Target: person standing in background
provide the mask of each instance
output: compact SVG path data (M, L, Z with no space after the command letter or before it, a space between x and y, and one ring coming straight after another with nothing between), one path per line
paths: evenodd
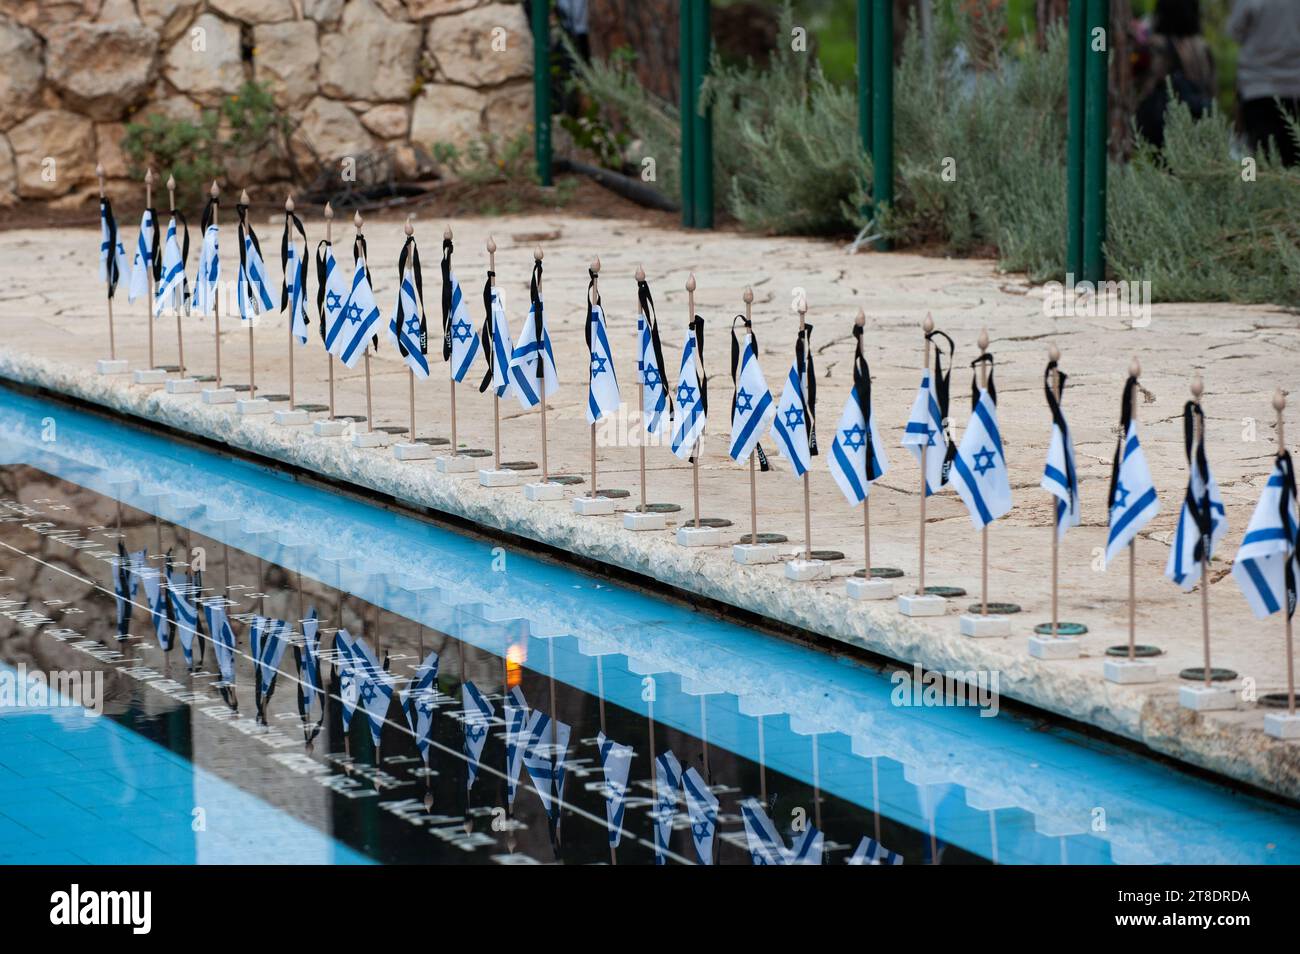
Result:
M1229 34L1240 44L1237 79L1241 123L1252 151L1269 142L1286 166L1300 164L1300 147L1288 123L1300 122L1300 0L1235 0L1227 25Z
M1163 147L1166 112L1171 102L1170 97L1186 105L1194 119L1200 119L1213 109L1217 84L1214 57L1202 33L1199 0L1157 0L1152 21L1149 46L1150 68L1139 88L1136 120L1139 134L1158 149Z

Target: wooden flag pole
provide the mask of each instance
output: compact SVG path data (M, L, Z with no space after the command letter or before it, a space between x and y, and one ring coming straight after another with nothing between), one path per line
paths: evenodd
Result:
M1136 660L1136 562L1135 553L1136 533L1129 544L1129 626L1128 660L1132 662ZM1137 419L1138 403L1136 398L1138 389L1134 388L1130 400L1130 418L1135 424ZM1136 356L1132 359L1129 369L1130 376L1136 379L1140 376L1141 369L1139 360ZM1126 439L1125 435L1120 439Z
M249 401L256 400L255 367L255 346L254 329L256 314L248 318L249 364ZM245 207L245 217L247 214L247 208L249 204L249 197L246 189L241 191L240 204ZM250 287L249 291L250 297L253 291Z
M214 330L215 350L215 390L220 390L222 386L221 369L220 322L220 291L216 290L213 297ZM214 179L209 193L215 200L219 195L219 187ZM213 225L218 225L219 206L213 205ZM169 188L171 182L169 178Z
M1293 628L1289 605L1282 607L1285 625L1287 671L1287 686L1288 716L1292 718L1296 717L1296 700L1293 655ZM1284 413L1286 405L1286 396L1282 390L1278 388L1273 398L1273 406L1276 412L1277 452L1280 456L1285 450ZM1293 516L1289 507L1288 516Z
M1055 517L1056 507L1055 498L1053 498L1052 514L1054 518L1050 520L1052 551L1051 625L1050 638L1055 639L1059 636L1059 533ZM1062 395L1061 379L1059 368L1053 368L1051 386L1059 406ZM1049 359L1056 364L1060 362L1060 350L1053 344L1049 349Z
M981 615L988 617L988 523L981 528L982 555L981 566ZM978 341L981 357L987 354L989 340L987 329L982 329ZM988 380L988 364L982 362L980 368L980 386L982 390L987 388Z
M155 353L155 340L153 315L152 272L152 263L147 263L146 272L149 292L146 307L148 322L148 342L149 368L153 370L156 366ZM147 210L152 207L152 192L153 176L152 169L148 168L144 177L146 197L145 206ZM155 231L158 226L155 222Z
M290 301L290 312L288 324L289 390L289 409L292 413L296 409L294 337L293 330L296 317L292 301ZM293 242L290 217L294 210L295 206L293 198L290 194L285 200L285 229L289 241ZM304 259L307 251L304 246ZM299 278L295 276L295 284ZM303 290L299 289L300 295Z
M494 441L494 468L500 471L501 465L500 402L495 386L493 389ZM489 286L495 288L495 254L497 247L493 237L489 236L486 245L489 256ZM489 326L495 336L495 328L492 324L491 315L488 315ZM508 368L503 370L503 376L508 377ZM494 354L488 357L494 359Z
M115 333L112 301L112 295L106 295L110 346L110 360L116 361ZM106 252L106 289L110 287L112 266L114 261L115 249L109 247ZM96 165L96 174L99 185L99 192L101 200L106 197L105 180L105 174L102 165Z
M869 585L872 578L871 564L869 495L870 485L866 479L867 474L863 473L864 489L866 493L863 500L864 581ZM865 328L865 311L860 307L855 318L855 324L860 328ZM868 443L869 449L872 438L871 421L867 420L863 423L867 433L865 439ZM859 355L862 353L864 334L858 334L857 339L857 350Z
M367 412L366 419L366 432L373 430L373 411L371 377L371 345L368 340L365 346L364 356L366 391L366 400ZM353 218L356 239L360 240L363 236L363 218L359 210L356 210Z
M590 452L591 474L591 497L593 501L597 499L597 447L596 422L590 425ZM599 298L598 279L600 268L600 259L597 255L591 266L592 274L592 286L589 296L589 308L593 308Z
M459 453L457 414L457 395L455 375L455 362L449 359L447 363L449 374L450 422L451 435L450 446L451 456L456 457ZM445 228L443 237L445 241L449 241L454 237L449 223Z
M1202 540L1201 567L1201 607L1203 638L1204 670L1204 686L1207 690L1212 688L1208 589L1210 581L1209 574L1208 545L1211 537L1207 536ZM1202 378L1198 374L1191 383L1190 390L1193 401L1199 411L1204 388ZM1204 419L1202 414L1196 414L1193 449L1202 447L1204 442ZM1198 455L1194 453L1189 465L1195 469ZM1206 490L1208 500L1208 488Z
M415 374L408 362L409 421L409 440L413 445L416 441L416 413L415 390ZM412 218L408 215L404 227L404 231L408 239L413 236L413 225ZM412 261L408 258L407 267L403 276L403 282L412 270ZM454 389L453 391L453 403L454 401Z
M810 477L811 465L803 475L804 521L805 537L804 560L808 562L812 561L811 534ZM804 336L806 325L807 299L801 295L798 301L799 327L800 336ZM807 384L803 380L804 370L803 366L799 370L802 388L804 389L805 411L808 415L811 409L807 407L806 399L807 395ZM811 429L812 424L811 420L805 420L804 425L806 432Z
M920 461L920 469L921 479L919 517L919 556L917 596L922 597L926 595L925 579L926 561L926 548L927 464L926 460L929 440L921 442ZM931 345L929 336L934 330L935 325L932 316L928 314L922 324L924 334L923 363L923 370L928 373L930 367ZM931 388L935 387L932 381Z
M539 340L535 344L539 349L537 362L537 376L539 391L542 462L542 483L549 483L548 443L547 430L547 401L545 393L545 355L541 348L543 343ZM540 245L535 248L534 257L536 262L541 263L543 259L543 252ZM537 281L538 291L538 302L542 301L542 278L539 272Z
M757 458L757 443L749 456L750 506L751 527L750 546L758 545L756 488ZM745 324L747 332L751 326L752 314L752 304L754 297L751 285L746 287L742 296L745 306Z
M183 342L183 325L181 313L177 309L176 318L178 338L178 355L179 377L184 380L186 367ZM173 175L169 175L167 185L169 197L169 214L175 210L175 193L176 183ZM211 188L211 195L215 197L219 192L215 179ZM151 292L151 300L153 287L152 272L150 268L149 277L149 285ZM155 221L155 230L161 229L161 224ZM215 222L216 210L214 206L214 224ZM200 245L203 240L200 236ZM216 293L214 289L214 298Z
M697 437L692 459L693 493L693 525L696 530L700 529L699 456L700 447L702 443L702 431ZM693 334L690 325L694 321L695 309L694 297L697 284L694 274L690 273L684 287L688 294L688 334ZM699 358L698 351L695 356L698 384Z
M638 407L640 414L641 429L638 435L640 503L639 513L648 514L648 500L646 484L646 446L647 432L644 419L645 407L644 362L638 375ZM641 264L638 264L635 274L635 278L638 283L645 281L646 274ZM650 319L650 315L644 315L643 320L648 323ZM638 339L638 352L641 348L641 343ZM659 369L662 378L663 369ZM660 382L666 388L666 384Z
M333 355L326 349L325 353L327 362L328 374L328 414L331 421L335 420L335 383ZM332 223L334 216L332 205L327 201L323 212L326 224L326 231L325 240L327 244L332 244Z

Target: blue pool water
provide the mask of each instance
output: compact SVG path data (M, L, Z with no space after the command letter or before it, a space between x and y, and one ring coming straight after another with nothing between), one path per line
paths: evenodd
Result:
M68 707L0 709L0 861L349 863L361 861L637 863L697 861L689 802L679 794L663 815L651 815L659 790L651 756L673 750L683 771L693 766L719 801L713 860L751 862L741 803L756 798L787 846L811 825L823 833L823 862L841 865L868 836L914 863L1295 863L1300 860L1300 820L1296 812L1033 717L1003 711L988 719L971 707L897 707L889 674L865 663L771 636L564 566L295 480L279 471L198 449L68 408L0 390L0 664L104 671L106 698L98 719ZM298 623L314 607L326 649L339 626L368 641L404 689L429 650L439 655L427 770L397 700L379 717L377 748L362 715L344 732L336 693L311 744L296 705L298 670L291 650L277 663L281 678L259 722L247 620L254 613ZM111 554L120 538L127 551L170 552L173 568L203 553L205 596L228 598L237 640L234 687L218 688L213 654L191 675L176 645L164 652L145 606L138 606L123 636L116 625ZM567 746L551 750L551 766L564 765L565 787L551 817L529 770L517 771L514 798L503 706L510 687L521 689L529 705L573 727ZM610 849L598 734L633 749L621 843ZM497 715L477 756L467 749L462 687L467 681L482 691ZM667 839L656 849L656 817Z

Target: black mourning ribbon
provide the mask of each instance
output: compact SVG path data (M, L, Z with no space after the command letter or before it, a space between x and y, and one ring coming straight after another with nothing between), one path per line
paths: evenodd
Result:
M936 329L926 334L926 339L934 345L934 359L933 384L940 413L940 426L946 430L949 417L950 399L949 377L955 346L951 338L945 333ZM946 452L941 471L940 486L948 484L952 464L957 452L956 442L946 438ZM947 355L949 362L948 372L943 369L943 351L937 339L942 339L948 343Z
M359 261L365 261L364 271L367 284L373 286L371 275L368 264L368 249L365 237L361 234L357 234L354 239L353 248L354 265ZM378 347L378 337L377 332L372 338L372 346L377 353Z
M704 319L699 315L695 315L687 328L689 333L694 335L696 344L696 355L698 363L698 380L700 395L700 405L707 419L708 409L708 380L704 358ZM692 464L695 460L694 452L689 459ZM700 442L700 438L697 438L696 445L697 452Z
M743 323L745 330L752 339L756 358L758 351L758 343L753 331L752 321L744 315L738 313L733 320L731 331L731 375L733 387L732 417L734 421L738 403L739 380L738 378L742 348L741 342L736 330L736 322ZM755 451L761 471L766 472L770 470L770 465L760 442L755 445Z
M1127 379L1123 389L1120 430L1113 459L1111 479L1108 495L1107 511L1113 510L1115 498L1119 483L1119 477L1124 447L1126 442L1132 419L1133 395L1138 386L1138 379L1130 375Z
M539 402L545 403L545 369L543 304L539 289L543 269L541 260L536 259L530 283L530 298L533 312L535 345L538 350L536 369L536 376L539 383Z
M972 374L972 412L979 403L979 390L978 381L980 365L988 364L986 387L995 406L997 402L996 388L994 381L994 358L992 353L985 352L971 362Z
M296 668L299 676L296 695L299 713L303 723L304 741L309 745L322 730L324 718L324 708L322 703L320 720L313 725L310 721L310 714L304 687L309 684L322 687L319 660L314 656L309 659L309 663L305 665L303 647L294 642L293 649Z
M409 263L415 288L420 321L419 346L420 354L427 354L427 319L424 307L422 284L422 273L417 244L413 234L406 238L398 259L398 301L396 318L397 330L396 338L400 355L405 359L409 353L403 342L402 330L408 317L406 313L401 289ZM444 288L446 288L447 265L444 258ZM444 291L444 300L448 297Z
M495 356L494 352L492 306L495 270L488 270L483 291L483 300L485 316L480 334L480 338L486 359L487 369L478 389L480 393L485 393L493 381Z
M665 376L665 366L654 301L646 279L639 279L637 292L640 312L648 323L653 355L660 378L660 385L665 395L666 403L665 410L670 420L673 413L672 389L668 388L668 381ZM641 373L644 377L644 366Z
M106 255L107 296L109 300L113 298L121 276L116 255L116 249L118 242L118 227L112 209L110 200L105 196L100 197L101 216L106 224L108 233Z
M807 435L810 456L818 456L815 418L816 414L816 380L811 343L812 324L803 323L796 339L795 360L802 385L801 399L804 406L804 424Z
M589 282L587 292L586 320L584 329L585 339L590 354L592 349L593 331L593 326L595 318L595 308L600 306L601 300L596 284L596 272L589 267Z
M315 255L317 282L317 302L321 341L326 342L327 326L325 303L327 290L327 257L332 251L332 242L328 239L324 239L318 245Z
M442 280L441 298L443 338L442 347L442 353L444 361L450 361L452 354L452 334L451 323L452 301L451 266L451 257L454 250L453 243L450 238L444 238L442 244L441 274Z
M129 598L129 590L131 573L128 554L122 541L120 539L117 544L118 554L118 561L114 571L115 587L118 594L120 594L122 607L117 629L117 636L120 640L128 635L133 606L132 602Z
M874 481L878 476L874 454L874 444L871 427L872 415L871 380L868 363L865 357L863 342L865 327L856 323L853 328L855 343L853 378L853 385L857 400L859 412L862 417L866 433L864 437L865 449L864 478L867 482Z
M1067 375L1059 369L1057 361L1049 361L1044 372L1044 385L1046 398L1054 424L1061 432L1063 440L1068 439L1068 430L1055 389L1053 387L1053 372L1056 372L1062 396L1068 379ZM1070 510L1075 507L1077 492L1077 482L1072 457L1068 452L1063 455L1064 460L1066 483L1071 493Z
M285 311L290 305L290 299L287 269L289 245L292 239L291 228L295 228L303 240L303 255L297 266L296 283L304 295L307 271L305 254L308 246L302 221L294 213L286 211L286 217L281 246L281 260L284 277L282 281L281 312ZM290 315L291 326L296 316ZM304 322L309 324L309 320L304 314Z
M240 263L240 271L241 275L247 276L247 262L245 233L257 252L259 258L262 258L260 244L252 227L247 221L248 204L237 203L236 208L238 216L238 247ZM246 278L249 284L248 293L250 300L254 297L250 279Z
M190 299L187 268L190 245L190 237L186 218L180 211L173 207L169 209L169 215L176 220L181 238L181 253L183 281L182 285L183 299L188 303ZM202 230L205 234L207 227L214 221L219 202L215 196L208 200L201 218ZM155 229L155 283L161 278L162 255L158 248L158 238L162 230L160 222Z
M1282 487L1279 495L1280 525L1284 534L1293 521L1296 496L1296 480L1293 462L1289 451L1284 449L1277 456L1277 463L1282 472ZM1296 536L1290 541L1293 554L1285 561L1285 582L1287 594L1287 607L1288 619L1293 617L1297 603L1297 585L1294 554L1300 546L1300 526L1298 526Z
M149 221L153 224L151 240L151 247L149 251L149 259L147 266L153 275L155 286L161 277L161 227L156 210L152 207L147 207L146 211Z
M1212 518L1209 493L1209 468L1204 446L1204 432L1205 418L1203 410L1195 401L1190 400L1185 403L1183 415L1185 452L1190 471L1193 467L1201 479L1202 493L1199 499L1193 492L1192 482L1190 478L1184 500L1197 526L1198 537L1193 553L1193 559L1199 563L1209 552L1209 541L1212 529ZM1198 440L1196 424L1199 419L1201 434Z

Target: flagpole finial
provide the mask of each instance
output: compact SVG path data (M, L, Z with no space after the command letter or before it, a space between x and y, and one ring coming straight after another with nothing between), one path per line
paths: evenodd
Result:
M1193 378L1190 384L1190 390L1193 400L1199 404L1201 400L1204 390L1203 379L1198 372Z
M1131 361L1129 368L1129 375L1133 378L1139 378L1141 374L1141 367L1139 359L1135 355Z
M404 226L404 232L409 237L413 236L414 231L412 217L408 214Z
M543 259L543 253L542 249L540 245L535 247L534 256L536 262L541 262Z
M330 202L328 200L324 208L323 215L328 220L332 220L334 216L334 211Z
M987 329L982 329L978 339L978 346L982 354L987 352L990 341L987 331Z
M860 306L855 317L855 325L860 328L865 326L866 318L864 311Z
M1286 393L1280 388L1275 390L1272 402L1273 407L1280 417L1286 406Z
M453 237L452 229L449 223L444 230L443 236L444 240L450 241Z
M105 176L103 167L100 163L96 165L95 173L98 180L100 196L102 199L105 195Z
M211 198L216 198L219 196L220 190L219 186L216 180L214 178L209 191ZM175 181L174 176L169 176L168 185L169 190L174 190L175 186Z
M363 218L359 210L354 211L353 222L355 228L359 231L362 229L363 223Z
M922 324L924 333L927 335L931 334L934 330L935 324L931 314L928 312Z
M292 213L295 209L295 204L292 195L288 195L286 198L284 208L287 213Z
M146 171L144 178L145 185L152 185L154 181L154 176L153 171L150 166Z
M490 234L486 243L486 248L489 253L496 253L497 247L493 237Z
M693 272L689 274L685 284L685 290L692 293L695 291L697 286L696 279Z
M598 275L600 271L601 267L601 262L598 254L594 259L591 266L591 270L594 274Z
M250 203L250 199L246 189L242 189L240 197L240 204L244 205L248 205Z
M747 286L742 294L742 299L746 305L751 305L754 300L754 295L751 286Z
M1049 348L1049 359L1053 362L1059 362L1061 357L1061 353L1058 347L1053 343Z
M635 279L639 282L645 281L646 275L643 266L639 263L635 272Z

